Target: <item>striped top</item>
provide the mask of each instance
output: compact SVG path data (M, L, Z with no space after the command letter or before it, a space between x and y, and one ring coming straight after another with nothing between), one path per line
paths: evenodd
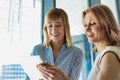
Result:
M79 80L80 76L80 74L82 66L83 55L81 49L77 48L78 47L73 47L73 46L69 48L66 44L63 45L59 53L59 54L56 59L54 63L52 48L50 47L51 48L47 48L43 45L40 44L36 45L33 49L33 50L31 54L34 55L40 55L40 57L44 60L42 61L47 61L51 64L55 66L57 66L73 80Z

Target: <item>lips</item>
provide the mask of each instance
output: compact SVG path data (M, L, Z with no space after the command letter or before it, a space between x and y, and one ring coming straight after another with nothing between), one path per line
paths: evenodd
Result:
M52 34L52 36L57 37L60 35L58 34Z
M90 35L88 36L86 37L94 37Z
M89 39L92 39L94 37L92 36L94 35L91 34L87 35L88 40Z
M93 37L93 34L91 33L87 33L86 36L89 37Z

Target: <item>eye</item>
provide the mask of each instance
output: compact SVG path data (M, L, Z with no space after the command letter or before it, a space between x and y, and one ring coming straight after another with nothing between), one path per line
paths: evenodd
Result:
M96 25L96 22L92 22L91 25Z
M84 27L87 27L87 24L84 24Z
M61 24L56 24L56 27L61 27Z
M88 25L90 26L91 26L91 27L96 25L96 22L92 22Z
M60 27L64 24L62 22L58 22L55 24L56 27Z
M47 27L52 27L52 25L50 24L48 24Z

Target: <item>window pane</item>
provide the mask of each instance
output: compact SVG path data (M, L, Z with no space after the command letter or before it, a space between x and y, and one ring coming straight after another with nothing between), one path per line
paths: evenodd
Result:
M9 56L16 56L21 55L23 56L30 55L30 53L34 45L40 42L40 30L41 8L41 0L0 0L0 32L0 53L1 51L0 55L4 56L8 55ZM33 2L34 1L36 2Z
M62 8L67 12L69 19L70 24L71 28L70 26L71 34L72 35L77 35L85 32L82 31L84 31L83 28L84 30L83 26L81 16L82 11L86 8L87 8L87 0L83 1L84 0L74 0L76 1L70 0L56 0L56 7L61 8Z

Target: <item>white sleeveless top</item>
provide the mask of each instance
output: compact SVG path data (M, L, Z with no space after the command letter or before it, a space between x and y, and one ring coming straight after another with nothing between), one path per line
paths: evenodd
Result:
M99 66L102 58L107 51L111 51L114 52L118 57L120 62L120 47L116 46L108 46L108 47L102 50L97 56L94 63L92 68L89 74L88 79L89 80L96 80L100 67L101 66ZM119 73L118 80L120 80L120 71Z

